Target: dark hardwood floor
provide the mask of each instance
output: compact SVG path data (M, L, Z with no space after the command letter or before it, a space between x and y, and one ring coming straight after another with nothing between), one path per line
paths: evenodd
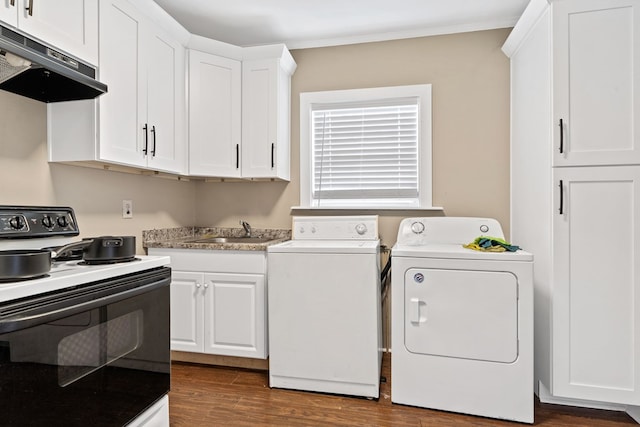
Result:
M393 404L390 399L390 382L381 384L381 397L377 400L268 388L268 372L174 362L172 366L172 382L170 396L170 423L172 427L227 426L408 426L416 427L437 426L520 426L525 424L503 421ZM535 425L548 427L555 426L613 427L637 424L625 413L535 403ZM382 375L390 380L389 359L385 356Z

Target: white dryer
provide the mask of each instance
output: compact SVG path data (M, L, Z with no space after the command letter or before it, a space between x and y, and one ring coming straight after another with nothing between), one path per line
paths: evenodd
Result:
M392 249L392 343L391 400L396 403L529 423L533 423L533 288L532 281L533 255L520 250L516 252L482 252L462 247L481 235L504 238L502 230L497 220L482 218L437 217L433 218L407 218L401 222L396 243Z
M381 332L380 253L377 216L345 216L341 217L293 217L293 240L268 247L269 380L270 386L275 387L378 398L382 355Z

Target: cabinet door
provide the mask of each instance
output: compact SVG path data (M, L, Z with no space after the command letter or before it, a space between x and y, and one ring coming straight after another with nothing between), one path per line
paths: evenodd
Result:
M177 112L180 108L184 108L183 93L184 72L184 48L170 37L160 31L152 25L140 53L144 55L143 59L146 73L146 102L147 116L145 122L148 134L142 136L148 138L147 151L148 167L155 170L182 173L184 168L184 140L177 122L178 116Z
M169 399L167 394L148 409L138 416L127 425L127 427L170 427L169 414Z
M264 275L248 274L212 274L205 274L205 280L208 286L205 292L205 352L220 355L260 358L266 358L266 337L265 282Z
M144 135L141 123L146 123L146 103L141 102L141 93L146 94L146 81L141 78L139 55L139 40L143 33L145 24L140 12L124 0L100 1L100 80L108 85L108 92L100 97L99 102L100 120L99 159L134 166L146 166L146 158L143 152Z
M17 17L20 0L16 1L17 0L0 0L0 21L16 28L17 24ZM12 1L15 3L12 5Z
M555 166L574 165L640 164L640 142L638 134L640 127L640 115L633 113L640 110L640 75L637 71L640 67L640 0L560 0L552 3L554 56L554 162Z
M239 61L220 57L191 49L189 57L189 175L232 177L240 177L241 109L241 65Z
M554 275L552 288L553 350L553 375L552 392L554 396L636 405L640 404L640 281L640 166L619 166L613 167L559 168L554 170L555 188L553 229Z
M202 294L205 285L203 273L186 272L172 271L171 294L171 350L194 352L202 352L204 348L203 333L203 326L204 300Z
M276 166L277 156L276 152L283 141L279 141L278 126L278 62L275 58L267 60L249 60L243 62L242 81L243 88L242 103L242 177L255 178L276 177L277 165Z
M98 0L32 0L30 13L26 8L29 4L30 0L19 0L16 2L18 9L18 27L23 31L81 59L96 65L98 64Z

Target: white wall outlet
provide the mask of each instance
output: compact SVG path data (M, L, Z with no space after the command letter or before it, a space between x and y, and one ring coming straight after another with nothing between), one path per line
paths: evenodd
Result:
M122 218L126 219L130 219L133 218L133 205L132 200L123 200L122 203Z

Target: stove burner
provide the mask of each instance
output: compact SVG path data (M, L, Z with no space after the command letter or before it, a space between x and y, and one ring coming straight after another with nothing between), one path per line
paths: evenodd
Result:
M132 257L134 258L118 259L113 260L105 259L106 260L81 261L77 264L80 265L101 265L110 264L123 263L135 261L140 261L140 258L138 258Z
M14 278L10 278L0 279L0 284L13 283L17 282L21 282L38 279L49 277L49 274L44 274L42 275L34 276L30 277Z

